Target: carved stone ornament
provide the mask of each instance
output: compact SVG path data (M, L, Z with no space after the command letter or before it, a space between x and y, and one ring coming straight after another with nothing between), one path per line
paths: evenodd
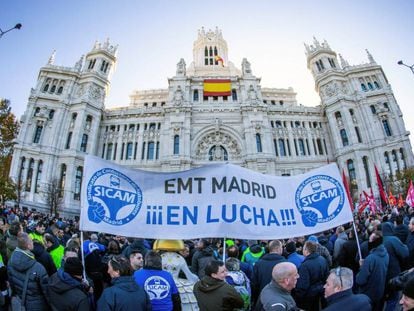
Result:
M180 106L182 104L183 100L184 96L183 98L183 93L180 86L179 85L174 93L174 99L173 99L175 107L176 106Z
M104 93L103 89L96 85L92 84L91 86L90 84L88 96L90 100L98 101L104 98L103 94Z
M204 159L209 159L209 152L212 147L217 146L214 150L214 160L218 160L217 157L220 157L222 150L221 146L226 149L229 159L232 158L232 159L240 157L241 153L241 149L238 144L236 140L229 135L221 132L213 132L215 133L210 133L204 136L199 142L196 148L196 154L197 158Z

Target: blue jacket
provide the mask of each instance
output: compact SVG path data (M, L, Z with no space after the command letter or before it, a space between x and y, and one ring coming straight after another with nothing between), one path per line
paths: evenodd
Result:
M113 286L107 288L103 291L102 295L98 301L97 305L97 309L101 311L113 311L118 310L127 311L144 310L142 311L149 310L148 311L152 310L150 300L148 296L142 287L138 286L132 276L123 276L113 279L112 282Z
M410 267L414 266L414 232L410 232L405 243L407 246L409 251L409 255L408 264Z
M356 276L356 284L358 285L360 293L365 294L374 302L378 303L382 298L384 294L388 264L389 264L389 257L386 249L382 243L376 248L372 249L370 253L364 260L364 262L360 269L360 272Z
M304 259L305 258L304 256L299 254L296 252L289 254L287 258L287 261L292 263L294 263L298 270Z
M390 223L383 223L382 225L383 239L383 243L388 252L389 258L389 263L387 275L387 280L398 275L402 270L401 268L405 265L407 261L409 256L409 252L407 246L402 243L398 238L394 236L394 225Z
M322 311L334 311L343 310L344 308L348 311L370 311L372 310L369 297L363 294L358 294L356 295L352 293L352 289L349 289L336 293L332 295L327 298L327 307Z

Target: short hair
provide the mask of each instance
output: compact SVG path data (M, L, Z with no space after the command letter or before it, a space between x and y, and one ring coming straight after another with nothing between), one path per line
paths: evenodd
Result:
M269 252L273 252L277 251L281 252L283 251L283 247L281 242L278 240L272 240L269 244Z
M306 241L304 245L304 249L305 249L311 254L315 253L317 249L317 244L311 241Z
M232 257L237 258L239 255L239 250L237 246L236 245L232 245L234 246L230 246L227 250L227 253L228 257Z
M145 256L144 263L144 269L151 269L162 270L162 259L160 254L159 253L152 250L148 252L147 252Z
M272 272L272 276L273 280L277 283L280 283L285 279L291 276L292 272L296 270L297 272L297 270L296 266L292 263L288 262L283 262L276 264L273 268Z
M338 226L336 229L336 233L339 234L344 232L345 230L343 226Z
M205 270L205 275L209 276L211 277L213 273L217 273L220 267L223 266L224 266L224 262L220 260L212 260L206 265Z
M107 263L111 265L113 270L119 272L120 276L131 276L133 271L131 266L130 263L129 259L128 259L122 255L118 255L116 256L112 256L109 261L110 262Z
M9 228L9 233L14 236L17 236L18 234L21 230L21 223L17 221L13 221L15 222L12 222Z
M240 262L237 258L231 257L230 257L226 260L225 265L227 269L227 270L232 271L239 271L240 269Z
M333 275L333 284L338 287L341 286L343 290L349 289L353 287L353 272L351 269L344 267L338 267L330 270L330 275Z
M382 231L378 230L376 230L371 234L374 235L373 239L373 243L375 240L378 244L378 245L383 243L383 235Z
M50 242L50 243L54 244L56 240L53 235L52 235L49 233L45 233L43 236L43 237L46 242Z
M28 250L28 248L30 241L32 241L31 237L25 232L19 232L17 238L17 247L23 250Z

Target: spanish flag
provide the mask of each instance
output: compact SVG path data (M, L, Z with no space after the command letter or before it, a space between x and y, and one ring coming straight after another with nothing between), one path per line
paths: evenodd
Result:
M224 62L223 58L217 55L215 57L215 61L218 61L216 62L221 63L222 67L224 67Z
M203 96L230 96L231 94L231 80L229 79L208 79L204 80L204 88L203 92L204 92Z

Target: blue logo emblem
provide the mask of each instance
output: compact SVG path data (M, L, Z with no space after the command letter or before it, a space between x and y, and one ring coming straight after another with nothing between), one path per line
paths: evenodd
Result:
M88 214L89 220L96 223L104 222L113 225L123 225L129 222L136 217L141 207L142 201L142 191L130 178L118 171L109 168L105 168L96 172L89 181L87 186Z
M145 281L144 286L145 291L147 292L150 297L150 300L159 300L163 299L167 297L170 290L170 285L167 280L159 276L151 276Z
M308 227L313 227L318 223L322 223L330 221L338 215L342 209L345 201L345 196L343 188L337 180L327 175L317 175L310 177L300 184L295 194L295 202L298 209L302 216L303 224Z

